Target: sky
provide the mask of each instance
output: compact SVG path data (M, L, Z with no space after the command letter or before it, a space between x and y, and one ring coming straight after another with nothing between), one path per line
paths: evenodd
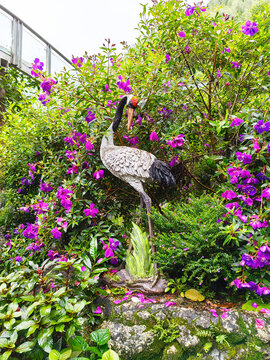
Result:
M134 31L140 19L139 14L142 9L141 4L152 4L152 0L47 0L44 2L39 2L35 0L0 0L0 4L4 6L28 25L70 60L73 56L81 56L87 51L89 55L99 52L99 48L104 42L105 38L110 38L112 43L116 43L118 49L121 50L120 41L126 41L130 44L134 43L138 32ZM188 3L193 4L194 0L187 0Z

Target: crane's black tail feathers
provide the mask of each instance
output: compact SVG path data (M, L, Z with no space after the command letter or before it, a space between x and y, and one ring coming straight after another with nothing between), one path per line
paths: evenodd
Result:
M159 160L155 159L153 163L150 168L150 175L153 181L157 181L161 184L165 184L167 186L176 186L176 182L174 177L172 174L169 166L163 162Z

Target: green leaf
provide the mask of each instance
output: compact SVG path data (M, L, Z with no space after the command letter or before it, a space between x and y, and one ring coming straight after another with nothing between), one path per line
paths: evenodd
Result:
M6 338L1 337L0 340L0 348L8 347L9 345L9 340Z
M10 351L5 351L7 352L3 353L3 355L1 355L0 359L3 360L7 360L10 356L12 352L12 350L8 350Z
M33 320L29 320L27 321L23 321L16 326L15 329L18 331L27 329L36 324L37 323Z
M54 327L49 327L49 328L41 330L38 335L38 343L43 350L48 353L52 350L53 341L51 336L54 330Z
M60 356L60 353L56 350L55 349L53 350L49 353L49 360L59 360Z
M59 360L65 360L69 358L70 358L71 354L72 354L72 350L70 349L65 349L61 351L60 355Z
M28 337L34 333L39 327L39 326L40 325L36 324L32 326L28 329L28 331L26 337Z
M80 336L76 336L75 338L70 338L68 339L68 343L72 348L75 351L84 351L88 348L88 344L87 343L84 339L84 338Z
M94 238L91 240L89 252L92 259L95 260L97 256L97 248L98 250L97 240L98 239Z
M119 360L119 358L118 354L114 351L110 349L110 350L107 351L103 354L102 359L103 360Z
M25 342L18 347L15 351L19 353L22 353L26 352L31 351L34 346L36 342L36 340L32 340L34 341L29 341Z
M49 305L41 307L40 311L40 315L42 316L46 316L50 314L51 310L51 305Z
M82 302L77 302L74 306L74 312L77 313L79 312L84 308L87 303L85 300L80 301Z
M66 289L67 288L63 287L61 288L57 291L54 293L53 297L59 297L66 292Z
M103 345L107 343L110 339L110 333L108 329L98 329L90 334L90 339L95 342L99 345Z
M63 332L65 328L65 324L60 324L62 325L58 325L55 327L55 331L59 332Z
M65 316L60 317L56 323L58 324L61 323L65 322L69 322L73 320L73 317L69 317L68 315L63 315Z
M92 268L92 264L90 258L88 256L84 256L83 259L84 264L88 267L87 268L91 269Z

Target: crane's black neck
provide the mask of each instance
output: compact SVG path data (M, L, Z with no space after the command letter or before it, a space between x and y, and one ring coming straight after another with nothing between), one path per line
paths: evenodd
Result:
M122 118L124 107L127 103L127 96L124 96L121 100L117 108L113 124L112 128L114 133L115 132L118 128Z

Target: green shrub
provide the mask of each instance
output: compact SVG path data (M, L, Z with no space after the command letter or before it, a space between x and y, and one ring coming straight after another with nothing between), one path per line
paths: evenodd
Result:
M220 230L219 225L219 220L224 212L222 204L214 197L204 195L199 198L190 198L188 203L184 204L168 204L162 208L163 216L155 210L153 214L155 229L158 233L155 238L155 242L157 250L156 259L159 268L166 274L174 278L178 277L185 285L197 287L201 286L206 289L211 290L217 290L219 284L223 286L232 278L231 270L232 266L236 260L234 248L228 246L224 247L223 244L225 237Z

